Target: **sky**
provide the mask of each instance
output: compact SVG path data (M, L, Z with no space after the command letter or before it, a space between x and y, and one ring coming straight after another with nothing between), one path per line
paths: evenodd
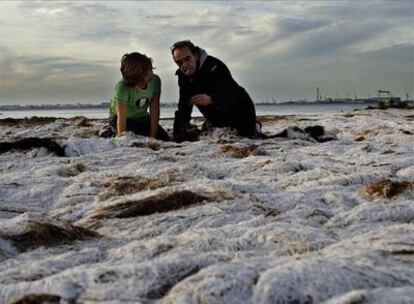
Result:
M414 98L414 1L382 0L324 1L49 1L1 1L0 8L0 104L22 104L93 103L108 102L112 99L116 82L120 80L120 59L124 53L141 52L152 58L155 70L162 80L161 103L178 103L178 88L175 74L176 66L172 59L169 47L176 41L189 39L212 55L226 63L237 82L247 90L255 102L298 100L315 100L317 86L323 98L348 98L377 96L377 90L389 90L395 96Z

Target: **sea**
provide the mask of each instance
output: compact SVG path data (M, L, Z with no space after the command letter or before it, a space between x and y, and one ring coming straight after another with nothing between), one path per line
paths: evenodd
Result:
M334 102L330 103L303 103L255 104L257 116L274 115L312 115L325 114L339 112L347 112L359 109L363 109L369 106L377 106L376 102L369 103L343 102L337 103ZM7 118L21 118L37 116L38 117L54 117L69 118L77 116L83 116L87 118L99 119L103 119L109 116L108 108L98 108L94 108L48 109L32 109L4 110L0 111L0 119ZM177 107L169 105L165 106L161 105L160 115L161 119L166 119L173 118ZM202 117L201 113L194 107L192 115L194 117Z

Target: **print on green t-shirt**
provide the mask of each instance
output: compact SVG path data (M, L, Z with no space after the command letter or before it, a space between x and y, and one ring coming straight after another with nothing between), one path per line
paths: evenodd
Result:
M136 119L145 118L148 114L148 108L153 97L161 92L161 82L159 77L154 74L152 79L145 90L142 90L136 87L127 87L122 80L117 83L115 87L115 94L113 100L111 101L110 112L110 116L117 116L116 111L116 104L119 102L127 105L126 116L127 119Z

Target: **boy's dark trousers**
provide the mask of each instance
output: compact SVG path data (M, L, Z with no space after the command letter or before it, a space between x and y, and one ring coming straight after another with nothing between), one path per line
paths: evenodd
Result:
M142 119L126 119L126 131L131 131L138 135L148 136L149 138L150 134L150 117L146 117ZM158 128L156 136L156 139L166 141L171 141L170 137L166 131L158 124ZM112 127L116 130L117 124L117 118L118 117L114 116L109 118L109 122Z

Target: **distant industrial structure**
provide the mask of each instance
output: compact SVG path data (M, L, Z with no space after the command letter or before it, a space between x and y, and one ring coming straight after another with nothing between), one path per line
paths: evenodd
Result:
M405 105L406 103L407 102L402 102L400 97L393 97L391 92L387 90L378 90L378 97L374 98L375 99L378 101L378 104L380 108L393 107L401 107Z
M321 103L344 102L377 102L380 107L401 107L408 102L408 93L407 96L407 101L401 101L401 97L394 97L389 90L377 90L378 95L375 97L362 98L358 98L357 95L356 90L354 90L354 99L348 98L342 98L338 96L336 98L332 98L328 97L322 98L322 94L318 85L316 88L316 98L315 102Z

